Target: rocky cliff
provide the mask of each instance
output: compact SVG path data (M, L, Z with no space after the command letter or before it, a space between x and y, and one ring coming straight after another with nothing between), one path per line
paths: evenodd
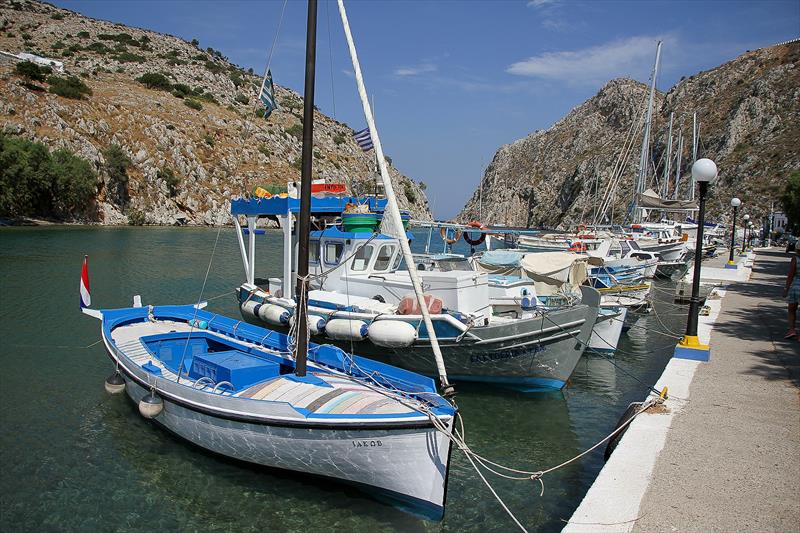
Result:
M0 50L13 53L29 52L64 62L65 76L74 75L91 89L91 95L79 100L54 95L16 74L14 59L0 55L0 122L3 132L42 142L52 149L65 148L94 163L100 178L96 204L86 216L102 223L126 223L131 212L143 213L147 224L227 224L229 199L250 192L256 185L283 185L299 178L303 99L297 92L275 85L275 94L279 107L267 120L256 116L262 109L256 98L261 78L228 62L221 52L171 36L86 17L39 2L0 0ZM349 190L372 190L374 152L364 153L352 139L352 129L316 111L315 122L314 176L348 184ZM401 208L409 209L416 218L430 218L427 199L417 183L389 166ZM129 168L124 203L111 193L103 153L110 145L118 145L133 163ZM142 75L163 73L168 83L159 88L137 81Z
M666 93L656 93L648 185L660 188L666 160L669 116L673 113L673 135L682 130L684 138L679 189L681 198L686 196L692 159L692 116L696 111L700 125L699 157L710 157L719 166L719 177L709 191L709 217L727 217L731 196L740 196L750 216L757 219L769 211L771 202L776 204L789 174L800 167L800 41L749 52L717 68L683 79ZM638 171L644 109L648 90L643 84L629 80L612 80L595 95L545 131L538 131L499 149L482 179L482 217L484 222L561 228L593 219L595 206L615 174L620 177L613 204L614 221L622 221L630 202L634 179ZM480 187L458 215L462 221L478 218ZM673 140L670 191L674 190L675 157L677 141Z

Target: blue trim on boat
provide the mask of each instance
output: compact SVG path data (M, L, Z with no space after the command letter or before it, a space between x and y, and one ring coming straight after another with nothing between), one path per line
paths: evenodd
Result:
M289 213L299 213L300 207L300 200L295 198L273 196L268 198L235 199L231 201L230 213L234 215L257 216L270 216L285 215ZM316 197L312 196L311 203L311 213L319 215L328 214L336 217L344 211L348 203L359 204L367 203L371 211L383 211L387 203L387 199L378 199L373 197L361 198L346 196L338 196Z
M192 334L198 338L207 335L206 331L212 331L224 335L228 344L245 353L258 354L260 350L240 344L236 341L244 341L262 346L268 350L289 352L290 337L281 333L195 308L191 305L169 306L139 307L102 310L104 337L110 340L112 329L127 323L146 321L150 310L156 319L169 319L187 322L194 319L208 323L206 330L198 329ZM334 346L309 343L308 359L320 365L329 367L356 377L381 380L386 384L411 394L418 393L432 393L425 396L436 414L449 415L455 414L455 409L444 399L434 395L437 391L435 381L428 377L383 363L347 353ZM285 366L293 368L294 362L277 354L261 354L268 355ZM166 333L160 338L179 337L181 333Z
M548 378L530 377L498 376L481 376L459 375L450 375L449 377L455 381L470 381L481 382L499 385L523 392L538 392L560 390L566 385L566 382L561 380Z

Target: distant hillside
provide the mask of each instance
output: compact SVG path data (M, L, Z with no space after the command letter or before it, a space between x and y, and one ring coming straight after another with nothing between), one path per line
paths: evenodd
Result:
M665 163L669 114L674 111L674 133L681 129L685 138L681 169L681 194L685 195L691 164L692 113L696 111L701 125L699 156L713 158L720 170L718 179L710 190L709 213L712 218L727 217L730 198L735 195L743 200L746 212L757 219L767 213L773 200L778 206L780 194L791 172L800 168L800 41L749 52L719 67L682 80L667 93L656 95L651 167L661 177ZM610 82L593 97L576 108L546 131L538 131L499 149L482 179L483 195L482 217L485 222L552 227L564 227L590 219L593 209L620 160L622 180L615 198L614 221L621 222L630 201L634 177L638 172L641 132L632 140L630 157L619 158L630 128L639 123L648 90L644 84L619 78ZM477 189L457 218L464 221L478 218L480 193Z
M39 2L0 0L0 49L14 54L25 51L62 61L67 72L60 77L77 76L92 92L79 101L47 92L49 82L33 82L15 73L15 62L0 55L0 123L4 134L42 142L52 150L62 147L91 162L100 179L95 202L84 217L103 223L127 223L129 213L144 214L146 223L227 224L229 199L251 191L257 185L283 185L299 178L303 99L294 91L275 85L279 108L267 121L254 115L262 110L255 100L261 77L230 64L221 52L171 36L86 17ZM355 191L372 190L374 153L363 153L353 140L351 127L316 112L314 176L347 183ZM410 209L416 218L431 218L424 188L392 167L391 173L401 207ZM114 187L103 152L116 144L131 161L125 195L112 194ZM160 72L165 78L143 77L152 82L148 86L135 79Z

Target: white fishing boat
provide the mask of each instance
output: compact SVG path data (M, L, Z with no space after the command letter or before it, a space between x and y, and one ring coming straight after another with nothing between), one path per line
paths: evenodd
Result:
M306 372L300 376L292 349L293 338L189 306L145 306L87 311L102 320L101 337L116 371L106 382L108 392L124 392L139 405L141 414L188 441L216 453L247 462L324 477L353 484L410 511L437 520L443 516L450 448L449 436L456 410L436 393L434 380L353 355L331 346L309 345Z

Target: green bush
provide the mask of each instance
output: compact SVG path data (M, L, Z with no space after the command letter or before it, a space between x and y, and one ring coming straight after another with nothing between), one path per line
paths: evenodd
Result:
M335 134L333 138L334 143L338 146L344 143L346 139L345 138L342 134Z
M260 146L259 149L259 151L267 157L269 157L271 156L271 152L267 146Z
M216 104L218 103L215 98L213 94L209 93L205 93L200 89L195 89L194 92L195 98L211 103Z
M132 226L141 226L145 224L146 220L146 216L144 212L140 210L136 209L130 209L127 214L128 218L128 224Z
M197 47L199 46L199 41L195 38L196 39L192 39L191 44L192 46Z
M82 49L88 51L93 51L99 54L103 55L107 53L111 52L111 49L103 43L99 42L94 42L87 46Z
M416 193L413 187L407 180L404 184L404 193L409 202L416 203L417 199Z
M70 76L66 78L62 78L57 76L48 76L47 81L50 86L49 91L54 94L67 98L80 100L85 96L89 96L93 93L90 88L78 78L74 76Z
M146 61L146 57L139 55L127 52L122 52L115 55L114 57L118 62L123 63L132 62L143 63Z
M58 40L60 41L56 41L51 47L53 50L57 50L65 48L65 44L62 41Z
M108 184L109 194L112 200L119 205L127 205L128 199L128 180L129 182L128 169L133 164L124 151L117 144L112 144L102 152L105 161L104 165L104 169L109 178Z
M170 91L173 87L169 79L163 73L147 73L135 79L140 83L151 89Z
M187 85L179 83L175 83L177 84L172 85L172 94L179 98L184 98L193 94L193 90Z
M303 158L299 157L292 161L290 165L294 168L298 170L302 170L302 159Z
M15 72L19 75L33 81L43 81L46 79L47 75L51 73L51 69L48 67L41 66L29 61L24 61L15 64Z
M64 17L65 16L61 13L55 13L51 14L50 18L54 20L62 20Z
M177 192L178 185L180 184L180 179L174 174L173 170L169 167L165 167L157 172L157 177L163 180L169 191L170 197L176 196Z
M303 139L302 138L303 132L303 128L302 124L295 124L285 130L287 134L293 136L299 140Z
M0 216L72 217L78 214L85 213L95 194L97 185L97 178L89 162L78 157L63 149L57 150L51 155L43 144L0 134Z
M244 105L248 104L249 100L248 97L240 93L241 94L237 94L234 100L239 103Z
M187 98L183 100L183 101L186 106L192 109L199 110L197 111L202 110L202 104L196 100L189 98Z
M210 73L216 74L220 73L224 71L224 67L219 63L210 60L205 62L204 66Z
M204 140L206 144L212 147L215 145L215 142L213 137L207 134L204 136Z
M85 31L81 31L77 33L77 37L80 38L89 38L90 36L89 32Z

